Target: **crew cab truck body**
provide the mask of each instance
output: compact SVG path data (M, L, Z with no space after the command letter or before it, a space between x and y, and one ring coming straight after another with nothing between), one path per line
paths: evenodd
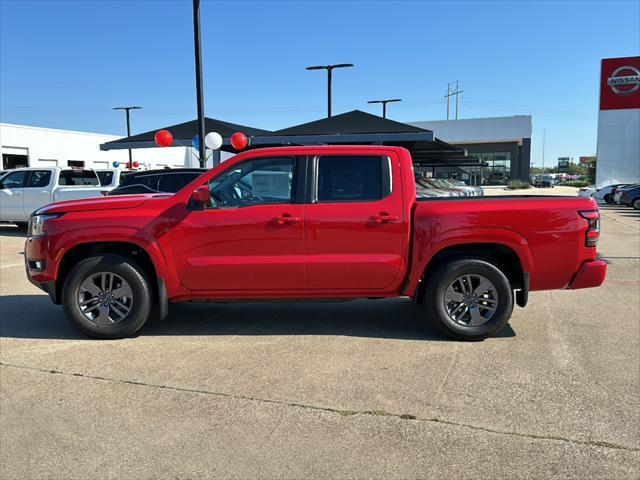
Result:
M12 170L0 179L0 221L26 225L32 212L45 205L60 201L102 196L99 179L95 171L90 169L78 169L58 167L31 167Z
M50 294L55 303L61 303L69 320L82 331L95 337L114 338L132 335L153 315L166 316L169 303L195 300L236 301L259 299L330 299L408 297L425 306L425 316L439 331L454 338L476 340L495 334L507 323L515 303L525 307L529 290L592 288L603 283L607 265L595 257L600 215L593 199L570 197L482 197L417 199L410 152L398 147L366 146L316 146L268 148L243 152L206 173L175 194L129 195L57 203L40 209L32 218L24 252L29 280Z

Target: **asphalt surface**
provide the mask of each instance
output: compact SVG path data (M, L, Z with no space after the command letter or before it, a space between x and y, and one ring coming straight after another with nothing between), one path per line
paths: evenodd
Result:
M596 290L533 292L527 309L516 308L510 324L498 337L474 344L446 340L424 324L421 311L405 299L324 304L320 303L190 304L172 306L169 320L148 325L137 338L101 342L80 336L65 320L62 310L26 280L22 262L23 234L10 227L0 227L0 479L186 478L575 478L638 479L640 470L640 213L627 208L604 207L599 251L610 267L606 284Z

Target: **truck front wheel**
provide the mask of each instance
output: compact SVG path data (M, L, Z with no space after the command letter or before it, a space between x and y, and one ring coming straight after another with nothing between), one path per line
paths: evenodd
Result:
M508 322L513 310L513 292L509 281L502 271L489 261L472 258L466 258L442 264L426 279L427 283L425 291L425 305L427 316L433 327L443 334L452 338L463 340L482 340L499 332Z
M79 262L69 273L63 285L62 300L64 311L71 324L86 335L98 338L114 339L128 337L136 333L150 319L152 307L152 291L144 269L132 260L124 256L113 254L103 254L87 258Z

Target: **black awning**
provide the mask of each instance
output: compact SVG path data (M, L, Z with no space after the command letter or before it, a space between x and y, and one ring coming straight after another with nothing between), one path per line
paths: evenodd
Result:
M137 148L152 148L157 146L155 142L155 135L158 130L167 130L172 133L174 140L175 146L186 146L190 147L192 139L198 134L198 124L197 119L183 123L159 128L147 132L116 140L100 145L100 150L107 150ZM270 131L232 123L206 117L205 120L205 131L208 133L214 131L220 134L223 138L228 139L234 132L241 132L250 137L269 133Z
M233 153L238 153L231 147L229 137L236 132L242 132L249 137L249 149L277 146L298 145L383 145L404 147L410 151L416 165L482 165L477 158L469 155L465 149L451 145L435 138L432 131L381 117L357 110L271 132L269 131L209 118L205 119L205 132L217 131L224 139L221 150ZM154 136L159 129L105 143L99 147L103 150L156 147ZM162 128L172 132L175 146L191 146L191 140L198 132L197 121L193 121Z
M431 132L431 131L371 114L358 110L354 110L349 112L283 129L268 134L271 136L294 136L327 135L372 134L398 134Z
M419 141L429 142L433 140L433 132L428 130L388 119L357 110L349 112L260 135L251 139L251 148L258 148L272 146L292 145L345 144L370 144L389 145L394 144L406 146Z

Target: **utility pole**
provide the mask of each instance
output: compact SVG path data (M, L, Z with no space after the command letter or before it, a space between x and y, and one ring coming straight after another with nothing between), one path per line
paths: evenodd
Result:
M447 120L451 119L450 118L450 100L452 96L456 96L455 115L455 119L458 120L459 104L459 99L458 95L464 91L459 90L459 81L456 81L455 91L451 88L452 82L447 84L447 94L444 96L447 100Z
M199 140L199 159L200 167L204 168L206 163L205 128L204 105L203 79L202 68L201 40L200 27L200 0L193 0L193 13L194 35L195 65L196 86L197 100L198 132Z
M387 103L398 102L402 101L402 99L394 98L396 99L389 99L373 100L366 102L370 104L379 103L383 104L383 118L385 118L386 120Z
M327 70L327 104L328 112L327 116L329 119L332 115L332 73L333 69L340 68L354 67L354 64L346 64L324 65L325 66L319 65L306 67L306 70Z
M130 110L142 109L142 107L136 106L127 106L125 107L114 107L113 110L121 110L125 111L126 115L127 138L131 136L130 119ZM128 149L129 163L131 169L132 166L132 153L131 149Z
M546 138L546 129L543 129L543 140L542 159L542 173L544 173L545 154Z

